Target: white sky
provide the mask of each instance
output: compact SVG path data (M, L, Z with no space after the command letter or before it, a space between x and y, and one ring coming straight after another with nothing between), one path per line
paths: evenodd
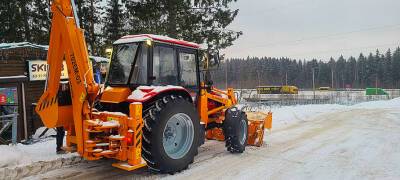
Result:
M227 57L267 56L268 57L289 57L299 59L310 59L315 58L328 61L331 56L337 59L342 53L346 58L351 55L358 57L360 52L366 53L373 52L378 49L382 52L390 48L392 49L400 45L400 0L239 0L231 6L240 9L238 16L228 28L234 30L241 30L244 34L230 47L223 51Z

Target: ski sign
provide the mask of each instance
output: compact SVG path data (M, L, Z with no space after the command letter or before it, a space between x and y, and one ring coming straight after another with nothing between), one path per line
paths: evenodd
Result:
M29 79L31 81L45 80L47 75L48 66L47 61L39 60L31 60L29 61L28 61ZM68 79L68 74L65 61L64 60L61 74L61 79Z

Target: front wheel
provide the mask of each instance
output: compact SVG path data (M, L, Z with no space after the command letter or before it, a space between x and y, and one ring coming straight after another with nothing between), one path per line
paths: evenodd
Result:
M178 96L166 96L163 98L158 100L144 112L145 125L143 129L143 138L142 155L149 167L153 170L163 173L173 173L187 168L189 164L193 162L194 157L197 153L199 145L200 125L200 121L197 112L194 107L193 104Z
M224 132L226 146L228 151L232 153L241 153L245 151L245 146L247 145L248 133L248 121L246 113L240 110L239 111L236 107L232 107L234 108L227 109L225 113L225 119L223 124L223 128Z

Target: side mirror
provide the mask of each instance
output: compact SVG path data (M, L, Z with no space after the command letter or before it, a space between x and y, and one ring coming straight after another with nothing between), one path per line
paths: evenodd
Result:
M210 63L211 67L215 67L215 66L219 67L220 62L220 58L219 51L216 52L216 53L212 55L213 59L212 57L213 61L211 62Z
M202 70L207 70L205 71L211 70L216 68L214 67L218 68L221 60L221 56L219 55L219 51L217 51L213 53L211 52L203 52L203 56L200 65L201 63Z
M113 50L110 46L109 48L106 48L105 51L106 57L109 59L111 59L112 54Z

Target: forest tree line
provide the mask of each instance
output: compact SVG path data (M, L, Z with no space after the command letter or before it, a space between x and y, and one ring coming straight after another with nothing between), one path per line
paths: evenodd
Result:
M313 87L312 78L312 73L314 68L315 83L315 87L330 87L335 89L377 87L386 88L400 88L400 49L398 46L393 53L389 48L384 54L377 50L373 54L372 52L367 55L361 54L357 57L350 56L347 60L342 56L336 59L332 58L328 61L314 60L299 60L287 58L256 57L238 58L227 59L226 61L221 63L219 68L212 73L214 84L223 89L226 85L236 88L254 88L259 85L294 85L300 88L309 89Z
M174 38L183 39L201 44L205 44L210 50L221 49L229 47L243 32L228 29L227 26L232 23L239 11L238 9L231 9L230 5L237 0L195 0L193 1L181 0L156 1L152 0L75 0L78 15L81 26L85 31L85 38L91 55L105 55L105 49L111 46L114 41L125 35L132 34L153 34L166 35ZM2 26L0 29L0 43L19 42L25 41L44 45L48 44L51 25L50 0L2 0L0 4L0 22Z

